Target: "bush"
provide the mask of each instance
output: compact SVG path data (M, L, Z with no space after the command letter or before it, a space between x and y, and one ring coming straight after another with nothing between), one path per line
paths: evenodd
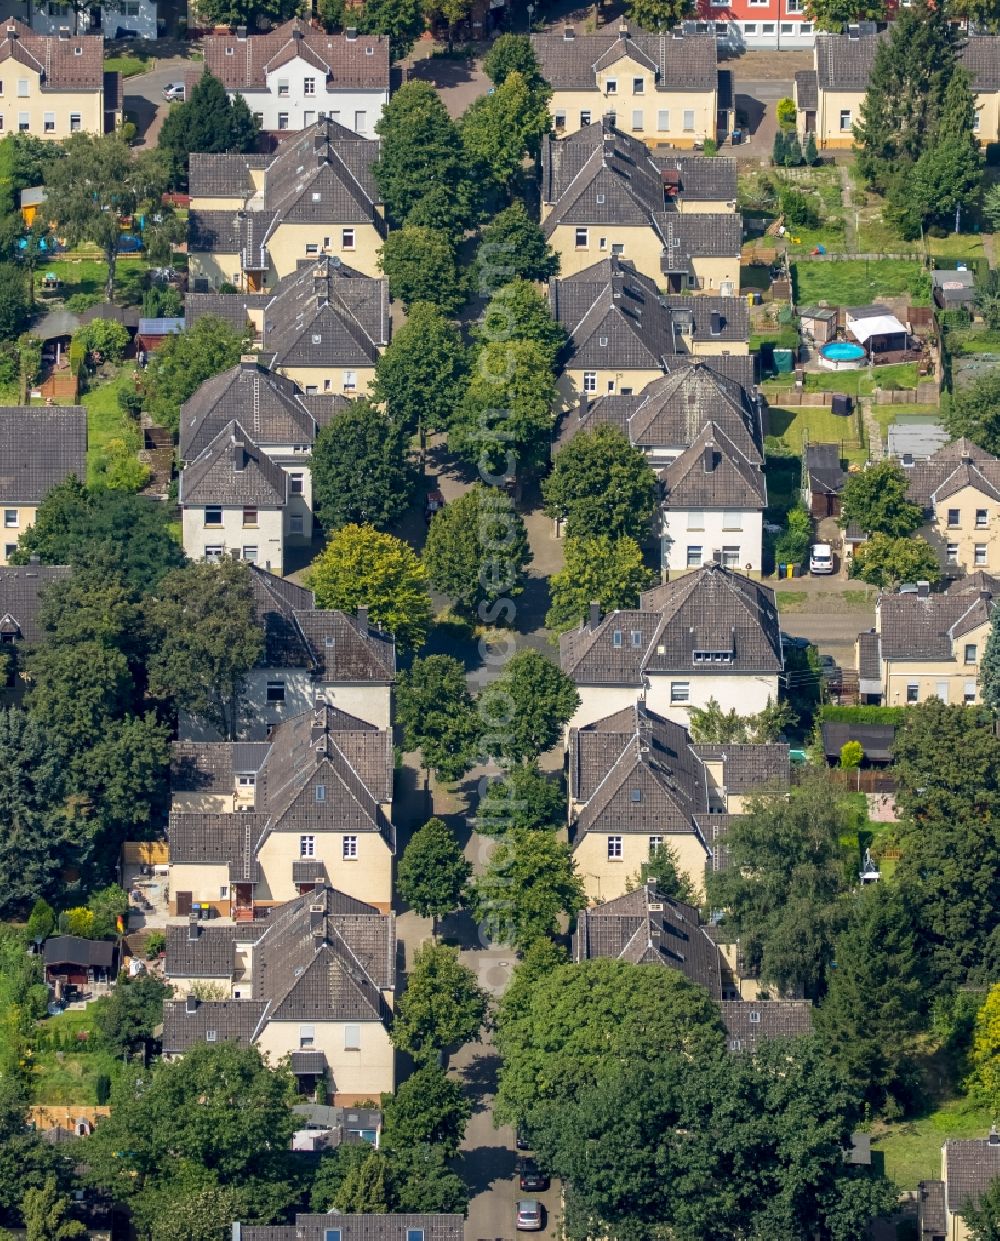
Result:
M806 509L799 505L789 510L786 519L786 529L778 538L775 545L775 561L799 565L806 559L812 539L812 521Z
M832 704L821 707L818 716L818 723L835 722L881 725L901 726L906 717L906 708L868 705L860 706L841 706Z
M98 304L102 303L104 299L101 294L95 293L78 292L71 295L65 302L65 309L74 314L81 314Z
M703 150L704 155L708 157L715 156L718 152L718 143L715 139L709 138L705 140Z
M819 215L812 201L804 194L790 187L786 187L781 190L779 198L779 205L787 223L795 227L814 228L819 225Z
M841 747L840 756L840 767L844 770L853 770L859 768L864 756L864 751L861 743L855 740L849 740Z
M123 414L129 418L137 420L142 411L144 401L143 394L132 388L123 386L118 389L117 396L117 403Z
M109 1075L101 1073L95 1079L95 1091L96 1101L98 1105L103 1105L107 1103L110 1096L111 1086L111 1081Z
M152 931L148 937L146 944L146 956L148 960L155 960L161 953L165 951L167 942L165 933L161 931Z
M796 107L792 98L788 97L784 97L778 101L776 108L777 121L783 126L790 127L795 125L796 119Z
M232 283L224 281L220 283L219 290L218 290L220 294L225 294L229 295L236 294L238 291L237 287Z
M86 354L95 360L103 360L120 363L130 342L129 334L124 325L114 320L96 319L80 328L73 341L79 340Z

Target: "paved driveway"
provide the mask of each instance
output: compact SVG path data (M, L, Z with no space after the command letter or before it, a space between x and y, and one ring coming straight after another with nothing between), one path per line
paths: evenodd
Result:
M157 137L169 106L163 99L163 88L171 82L184 80L185 76L194 66L190 60L180 56L158 61L154 69L144 74L127 79L124 84L124 105L126 111L137 126L137 147L155 147Z

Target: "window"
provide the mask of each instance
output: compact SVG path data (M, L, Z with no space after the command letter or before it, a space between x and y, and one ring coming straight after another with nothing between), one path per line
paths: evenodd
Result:
M585 393L595 393L597 386L597 379L596 372L590 371L586 371L583 377L583 389Z
M781 23L781 33L787 35L792 35L794 32L795 26L791 23Z
M606 79L605 91L606 95L615 95L617 92L617 79Z
M19 513L17 509L4 511L4 526L7 528L17 528L19 525Z
M971 664L975 664L977 660L977 645L972 643L964 645L964 663L968 665Z
M254 788L255 784L256 778L254 773L241 773L237 775L237 786L243 788Z
M17 543L9 544L5 544L5 550L4 552L5 558L9 560L17 550Z
M641 804L643 799L642 794L642 790L639 788L632 788L630 791L630 800L632 804Z
M318 389L317 385L313 384L311 385L307 384L305 388L306 395L315 395L318 393Z
M302 514L294 514L290 516L290 533L300 535L304 534L304 519Z
M689 510L688 515L687 528L690 530L703 530L705 527L704 512L700 510Z
M300 858L311 858L315 856L315 835L302 835L300 838Z
M947 514L947 526L950 528L960 526L960 509L948 509Z
M804 22L800 24L800 33L803 37L812 35L813 31L813 27L811 23L806 23Z
M342 852L344 860L356 860L358 856L358 837L355 835L347 835L343 837L343 847Z
M631 644L633 648L641 648L644 644L644 636L641 631L633 630L631 632Z
M284 702L285 698L285 686L283 681L268 681L266 687L266 702Z
M695 115L693 110L685 110L683 114L683 128L684 132L693 132L695 127Z
M575 229L575 247L578 249L584 249L588 248L589 242L589 230L585 227L579 227Z
M215 1043L217 1040L217 1031L213 1029L207 1029L206 1032L206 1041L209 1043Z
M722 551L722 562L723 566L731 568L738 568L740 561L740 550L739 546L723 546Z
M985 566L987 563L987 547L983 544L976 544L974 547L974 564L977 566Z
M279 79L277 85L278 98L285 98L289 96L289 83L287 79Z
M82 131L82 121L81 114L72 113L70 116L70 133Z
M19 97L28 97L29 93L29 83L27 79L19 79L17 85L17 93Z
M688 545L686 556L686 567L691 568L696 567L700 567L702 563L702 554L703 550L701 545Z
M914 703L918 702L919 696L919 685L916 683L908 683L906 689L906 703Z
M225 54L228 56L234 56L234 49L231 47L225 47Z
M355 228L344 228L342 231L342 249L347 250L355 250Z
M689 699L689 682L671 682L670 689L670 700L672 704L688 703Z
M617 648L621 648L623 644L623 635L621 630L617 629L613 631L613 647Z
M976 693L976 682L968 681L964 684L963 699L965 705L969 705L975 703Z
M293 495L302 495L304 492L304 473L299 471L289 473L289 493Z
M30 128L30 121L29 114L25 112L20 112L18 118L18 126L19 132L28 132Z
M259 128L263 128L264 118L263 112L253 112L253 118Z
M343 371L343 390L346 392L352 392L356 390L357 380L357 373L354 371Z
M316 79L311 77L304 78L303 87L303 92L305 96L314 96L316 93Z
M751 1023L755 1024L760 1023L761 1017L760 1012L756 1010L752 1010L749 1014L749 1019Z
M318 243L305 243L305 253L307 257L312 256L317 256L319 252L319 248Z
M342 1241L342 1233L341 1229L328 1228L324 1230L324 1241Z
M556 131L560 132L565 130L566 122L566 115L564 111L559 111L555 113L554 123Z
M425 1237L424 1229L414 1228L408 1228L406 1236L406 1241L424 1241Z
M299 1049L306 1049L315 1046L315 1030L313 1025L301 1025L299 1031Z
M988 523L988 511L984 509L977 509L975 512L975 527L978 529L983 529L987 527Z
M743 25L744 34L749 35L756 36L757 32L757 22L748 22Z
M56 128L55 123L55 114L48 112L43 114L43 132L48 133L54 133Z
M599 237L599 250L603 251L607 250L607 237Z
M318 345L322 343L322 334L318 333L311 333L311 345Z
M842 109L839 115L839 127L842 132L850 131L852 127L852 115L850 109Z
M936 685L936 695L941 702L947 704L949 700L948 686L948 682L938 682Z
M228 885L220 885L219 894L219 899L228 899L229 892L228 889Z
M621 836L609 836L607 839L607 854L608 860L621 860L623 855L623 844Z
M640 109L632 110L632 119L631 126L633 131L641 131L644 123L644 112Z
M366 111L356 111L354 128L356 132L361 133L367 128L367 115Z
M217 562L222 559L223 549L222 545L206 545L204 549L204 557L206 561L213 562Z
M591 122L591 112L588 110L583 110L580 114L580 123L581 127L588 126Z
M977 110L974 114L972 129L974 133L978 133L981 125L981 111Z
M946 559L948 564L957 564L959 551L958 545L953 543L946 544Z
M242 559L249 563L256 564L258 559L258 545L244 545L242 548Z
M360 1032L360 1025L355 1024L345 1025L344 1034L344 1050L360 1051L361 1047Z
M286 112L282 112L278 114L278 130L287 130L289 126L289 114Z
M764 36L769 35L773 35L775 31L775 24L772 22L766 22L762 24L761 32ZM759 2L767 4L770 0L759 0ZM752 4L758 2L758 0L751 0Z
M668 131L670 127L670 115L669 110L658 110L657 115L657 127L658 131L663 132Z
M664 838L662 835L651 835L648 839L649 854L651 858L663 844Z
M222 526L222 506L205 506L204 521L205 526Z
M644 79L640 77L633 78L632 90L634 95L640 95L644 94Z
M258 511L256 507L243 507L243 527L249 526L256 527L258 523Z
M320 804L325 803L326 799L326 789L325 784L317 784L314 789L315 803Z
M743 531L743 511L727 511L723 513L722 528L725 531Z

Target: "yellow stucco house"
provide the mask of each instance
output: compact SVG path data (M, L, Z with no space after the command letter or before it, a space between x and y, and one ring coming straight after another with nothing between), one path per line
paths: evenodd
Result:
M630 29L624 21L617 27L578 37L574 28L568 25L559 33L532 35L532 44L543 76L552 88L550 107L555 135L568 136L611 111L621 129L627 129L643 142L686 149L715 138L719 129L727 127L728 115L720 112L716 41L714 34L686 33L680 30L663 34Z
M34 524L37 509L48 492L71 476L85 482L88 437L87 432L87 411L81 405L53 408L9 406L0 408L0 510L3 522L3 540L0 546L0 566L6 566L16 550L21 533Z
M814 69L796 72L793 93L797 114L797 128L802 137L814 132L819 149L850 149L854 144L853 127L860 119L861 108L879 43L889 32L864 33L862 28L856 27L844 34L817 34L814 47ZM974 35L969 37L960 54L961 63L971 75L975 99L974 131L981 145L1000 141L1000 35Z
M733 297L739 292L742 218L735 210L734 197L698 199L704 210L682 210L683 184L678 189L676 168L661 168L640 140L620 130L605 116L562 140L547 136L542 146L541 225L548 242L559 255L563 278L592 267L599 259L615 256L630 261L637 270L669 293L704 292ZM728 175L719 178L728 195Z
M909 480L907 497L925 510L927 521L921 533L938 551L947 573L981 571L1000 575L1000 460L963 437L941 447L928 458L904 467Z
M371 169L379 154L379 142L362 137L331 119L324 119L282 142L274 155L227 153L193 155L190 170L191 208L189 230L190 279L193 291L208 292L227 282L249 293L268 291L284 277L296 271L302 259L332 257L369 276L379 276L377 253L387 232Z
M393 787L392 733L329 705L319 705L275 726L269 740L255 743L235 742L182 743L176 754L172 778L173 804L168 824L170 915L188 917L194 905L209 906L220 916L252 922L256 911L282 905L325 883L384 912L391 908L395 833L391 818Z
M69 34L40 35L16 18L3 18L3 36L0 40L0 135L23 133L43 140L61 141L76 133L99 135L114 131L122 117L123 100L121 74L104 71L104 40L102 36Z
M941 1179L937 1181L922 1181L918 1187L918 1225L921 1241L967 1241L972 1234L962 1214L968 1207L976 1205L1000 1176L1000 1135L994 1125L987 1137L976 1139L948 1139L941 1148Z
M394 1052L388 1033L395 989L395 915L382 912L324 884L277 910L265 922L204 927L197 921L168 929L166 973L180 997L164 1005L163 1052L170 1059L199 1044L232 1041L245 1046L255 1045L272 1065L286 1060L301 1090L309 1094L320 1080L325 1081L335 1105L352 1105L394 1090Z

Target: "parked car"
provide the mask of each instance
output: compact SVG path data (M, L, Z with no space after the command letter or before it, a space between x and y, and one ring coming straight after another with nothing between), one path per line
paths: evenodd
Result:
M809 569L812 575L828 575L834 572L832 549L828 544L817 543L813 545L810 552Z
M163 95L166 100L170 102L177 101L184 101L185 97L185 84L182 82L173 82L165 85L163 89Z
M541 1170L533 1159L526 1159L519 1162L518 1168L519 1172L519 1186L522 1191L539 1192L549 1189L550 1177Z
M515 1135L515 1142L517 1150L522 1151L527 1151L531 1149L531 1143L526 1130L518 1125Z
M536 1199L526 1199L516 1202L516 1230L521 1231L541 1231L543 1227L543 1207Z
M827 654L820 656L820 665L821 675L824 680L831 681L839 680L841 676L841 670L833 657Z

